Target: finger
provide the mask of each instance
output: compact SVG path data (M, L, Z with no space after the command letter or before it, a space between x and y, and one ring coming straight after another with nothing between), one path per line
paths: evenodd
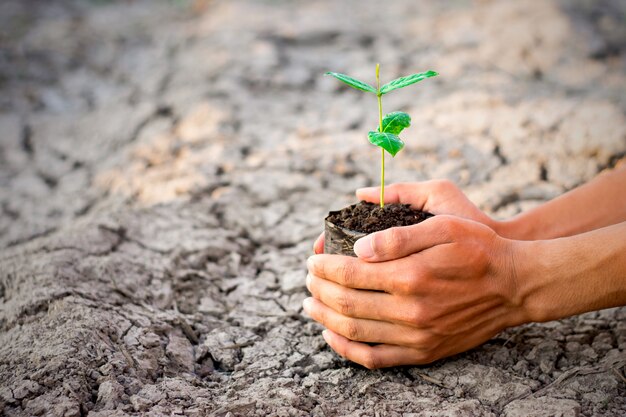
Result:
M439 245L453 242L460 228L459 223L463 221L452 216L439 215L430 218L416 225L392 228L370 234L358 240L354 246L354 252L359 258L369 262L382 262L401 258Z
M325 327L351 340L356 341L374 343L385 343L408 346L419 346L425 339L428 335L424 331L397 324L382 321L351 318L338 313L315 298L308 298L303 301L303 309L311 318L320 323Z
M427 201L434 183L433 181L427 181L425 182L403 183L393 184L385 187L384 202L390 204L396 203L409 204L415 209L423 209ZM356 195L358 199L374 203L380 203L380 187L369 187L356 190Z
M413 209L421 210L435 214L449 214L477 221L487 225L492 228L496 227L497 223L484 213L478 209L454 183L448 180L432 180L430 181L393 184L385 188L385 203L394 203L410 204ZM379 203L380 197L379 188L366 188L357 190L357 198L374 203Z
M381 344L373 346L363 343L352 341L328 329L322 332L323 337L333 350L343 357L349 360L362 365L369 369L375 369L395 366L424 364L432 361L426 353L406 347L386 344Z
M423 290L416 284L421 284L422 278L427 276L427 271L420 265L415 263L409 258L387 263L370 263L362 261L357 258L338 255L319 254L311 256L307 262L309 273L323 279L329 280L346 287L356 289L382 291L393 294L420 294Z
M320 254L324 253L324 232L322 232L318 237L315 242L313 246L314 252L316 254Z
M397 298L384 292L361 290L357 290L344 287L331 281L319 278L309 274L306 281L307 287L313 296L324 304L342 315L355 318L390 321L398 321L398 314L394 314L399 311L398 302Z

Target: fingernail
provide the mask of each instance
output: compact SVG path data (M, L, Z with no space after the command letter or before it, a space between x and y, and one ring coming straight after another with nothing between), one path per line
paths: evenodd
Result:
M356 255L360 258L366 259L374 257L374 252L371 243L371 236L365 236L356 241L354 245L353 249Z
M328 330L324 330L323 332L322 330L322 335L324 339L327 343L331 343L329 342L330 336Z
M311 290L310 289L310 285L312 280L312 276L309 274L307 274L306 279L306 285L307 289Z
M307 259L307 267L309 271L312 271L315 265L315 259L314 261L315 256L312 256Z
M305 299L304 299L302 304L304 312L305 311L309 316L310 314L311 306L312 302L312 298L310 297Z
M315 241L313 245L313 252L314 254L318 253L316 251L318 244L318 242L322 239L321 235L320 237L318 237Z

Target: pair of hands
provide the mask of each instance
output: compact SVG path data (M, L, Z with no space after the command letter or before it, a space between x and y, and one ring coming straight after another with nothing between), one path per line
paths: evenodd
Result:
M524 308L517 268L521 242L503 238L496 231L499 225L473 205L455 185L448 181L431 181L421 183L394 184L386 188L385 203L403 203L437 215L419 224L374 233L357 241L354 249L359 258L323 254L323 235L314 244L315 255L308 259L307 287L313 296L303 301L304 311L327 328L322 337L339 354L370 369L411 364L423 364L467 350L484 342L505 328L531 320ZM357 190L357 197L362 200L378 203L379 190L375 188Z

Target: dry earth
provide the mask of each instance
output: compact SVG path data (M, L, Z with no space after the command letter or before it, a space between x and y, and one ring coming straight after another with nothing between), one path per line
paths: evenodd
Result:
M11 416L241 415L314 416L626 416L626 308L605 310L560 321L512 328L468 353L427 366L369 371L340 359L322 342L321 327L302 315L305 263L326 212L352 202L354 188L377 183L377 154L363 136L376 122L375 101L320 75L329 69L372 80L374 63L380 61L385 79L432 68L443 74L415 88L389 95L384 106L413 114L414 126L406 133L407 149L388 165L388 182L448 177L461 185L478 205L495 216L506 217L543 202L593 177L626 152L626 8L623 1L357 1L305 0L138 1L3 0L0 11L0 414Z

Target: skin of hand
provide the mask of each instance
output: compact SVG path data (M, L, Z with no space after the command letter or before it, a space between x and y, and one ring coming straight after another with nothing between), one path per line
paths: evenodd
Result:
M490 228L478 222L447 215L439 215L413 226L394 228L372 234L359 240L354 248L360 258L321 254L310 257L308 265L307 287L314 297L304 300L304 310L315 320L323 324L327 329L323 334L328 344L341 355L370 369L409 364L423 364L470 349L484 342L504 328L528 321L522 306L522 298L518 295L515 265L516 242L500 237Z
M447 180L435 180L417 183L404 183L394 184L386 188L385 202L409 204L414 208L437 214L450 214L479 222L488 226L501 236L517 240L532 240L551 239L579 234L615 224L626 220L626 195L623 191L626 183L626 162L612 170L605 171L589 182L529 211L508 220L500 221L493 220L474 205L455 184ZM379 199L379 188L364 188L357 191L357 199L378 203ZM318 254L323 252L323 234L318 237L314 245L314 252Z
M529 322L542 322L600 309L626 305L626 226L625 222L570 237L536 241L516 241L503 238L482 223L447 215L439 215L413 226L389 229L371 234L356 242L355 251L360 258L323 254L311 256L308 262L307 287L313 296L303 301L304 312L327 328L323 333L325 340L339 354L370 369L401 365L428 363L478 346L505 328Z
M496 230L501 236L519 240L538 240L572 236L619 223L626 220L626 193L623 192L626 186L626 162L613 169L606 170L587 183L531 210L522 213L511 219L496 223Z
M495 230L499 229L498 222L492 219L475 206L455 184L448 180L432 180L418 183L399 183L390 185L385 188L385 203L393 203L410 204L413 208L439 215L448 214L472 220L486 225ZM371 202L378 203L380 195L379 187L357 189L356 195L358 199ZM314 252L318 254L323 253L323 232L314 243Z
M315 255L309 259L307 285L313 296L304 302L305 312L328 328L323 333L325 340L339 354L369 368L426 363L467 350L484 342L504 328L528 322L552 320L584 312L626 304L626 222L566 238L532 241L510 240L495 232L501 226L481 212L452 184L445 180L418 184L400 184L389 186L386 201L407 203L438 215L417 225L377 232L359 240L355 246L356 258L323 254L323 236L315 242ZM623 170L595 181L595 186L586 190L611 189L624 174ZM356 193L359 198L377 202L378 190L364 189ZM570 203L588 204L583 195L575 190L565 195ZM550 214L565 206L561 197L542 214ZM611 218L619 219L625 207L618 202ZM586 228L593 221L584 218ZM433 198L419 197L432 192ZM453 212L464 218L444 214Z

